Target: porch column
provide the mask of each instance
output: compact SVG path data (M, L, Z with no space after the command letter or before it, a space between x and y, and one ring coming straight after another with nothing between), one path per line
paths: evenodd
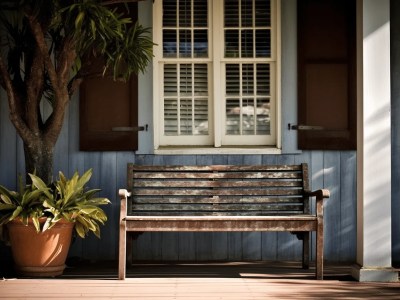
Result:
M391 245L391 150L390 89L390 0L358 0L357 16L358 22L358 110L357 171L357 264L352 271L353 277L360 281L398 281L398 273L392 268Z

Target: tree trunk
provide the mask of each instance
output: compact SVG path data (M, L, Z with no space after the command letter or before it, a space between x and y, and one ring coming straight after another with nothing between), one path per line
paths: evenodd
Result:
M49 183L52 181L53 169L53 159L54 145L47 143L39 138L38 140L33 142L24 142L25 164L25 168L27 173L34 173L42 179L45 183ZM27 174L27 181L29 177Z

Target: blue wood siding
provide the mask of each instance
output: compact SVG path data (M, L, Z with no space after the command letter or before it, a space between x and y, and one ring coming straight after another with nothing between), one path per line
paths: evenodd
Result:
M89 187L102 189L101 194L109 198L113 203L105 208L109 218L107 225L102 228L102 238L89 237L83 240L75 239L69 255L93 260L116 259L118 246L118 225L119 205L117 190L126 185L126 166L128 162L153 165L176 164L289 164L305 162L309 164L311 185L314 189L323 187L331 190L331 198L326 202L325 219L325 258L329 261L354 261L356 253L356 192L355 188L356 174L356 152L322 151L307 151L297 154L269 155L147 155L130 152L80 152L78 142L79 123L78 118L78 100L74 99L65 120L65 125L56 146L54 167L56 176L59 169L70 176L76 169L80 172L92 167L94 171ZM134 259L139 260L169 260L190 261L213 260L301 260L301 244L291 233L145 233L139 237L134 246ZM8 108L4 94L0 94L0 182L11 188L16 188L17 176L24 171L23 148L21 143L8 119ZM311 242L315 242L314 236Z

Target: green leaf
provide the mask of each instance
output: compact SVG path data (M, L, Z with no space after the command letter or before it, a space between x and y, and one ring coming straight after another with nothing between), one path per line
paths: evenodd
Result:
M52 219L51 218L47 218L45 224L44 222L42 232L46 231L47 229L51 228L51 223Z
M75 230L77 233L81 238L85 238L86 231L85 233L84 226L80 223L76 223L75 226Z
M5 194L1 194L0 197L1 200L6 204L10 204L10 205L12 204L12 200Z
M32 184L39 190L43 192L46 196L46 197L51 198L52 196L50 192L49 193L49 189L47 186L43 181L42 179L41 179L37 176L33 174L29 174L30 177L32 181Z
M40 224L39 220L37 216L33 216L32 219L34 226L37 232L40 232Z
M6 204L0 203L0 210L11 210L15 208L16 206L13 204Z
M9 221L13 220L18 217L23 210L22 206L18 206L14 211L11 216L9 220Z

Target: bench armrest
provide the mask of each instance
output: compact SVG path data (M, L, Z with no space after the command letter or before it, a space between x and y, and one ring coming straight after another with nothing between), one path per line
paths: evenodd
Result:
M305 195L309 197L316 197L316 213L317 217L323 217L323 200L330 197L330 193L328 189L318 189L320 190L312 191L305 191Z
M127 200L131 195L132 194L125 189L119 189L120 203L120 222L124 220L126 220L125 219L127 215Z
M325 198L329 198L330 197L330 193L328 189L318 189L320 190L312 191L305 191L305 195L311 197L316 197L317 200Z

